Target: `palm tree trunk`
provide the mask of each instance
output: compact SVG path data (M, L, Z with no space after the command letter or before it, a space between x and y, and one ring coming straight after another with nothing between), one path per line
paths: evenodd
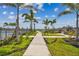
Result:
M5 29L5 38L3 39L7 40L7 29Z
M17 2L16 6L17 10L17 14L16 25L16 40L19 41L19 6Z
M48 29L48 28L47 24L46 27L46 33Z
M32 21L31 19L30 29L32 32Z
M2 29L0 29L0 39L2 39L1 35Z
M76 41L78 38L78 10L76 13L76 19L77 17L76 24Z
M35 22L34 24L34 32L35 30Z
M54 32L54 25L52 25L52 32Z

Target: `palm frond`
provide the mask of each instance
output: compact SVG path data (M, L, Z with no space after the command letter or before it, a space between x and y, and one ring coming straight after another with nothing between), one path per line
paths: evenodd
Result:
M17 4L21 7L23 4L24 6L24 3L1 3L0 5L4 5L14 7L16 7Z
M62 5L67 6L70 8L72 9L70 10L74 9L75 6L74 3L62 3Z
M9 6L16 7L16 3L1 3L0 5L4 5Z
M58 17L68 14L72 13L72 11L65 11L61 12L58 16Z
M71 10L79 9L79 3L62 3L62 5L67 6L70 8L71 8Z
M8 26L8 23L6 21L3 26Z
M37 19L34 19L34 22L37 23L38 23Z
M49 20L46 18L47 19L43 20L43 24L48 25L49 24Z
M23 4L22 6L21 4L21 8L33 8L33 6L31 5L27 5Z
M21 15L23 16L22 17L28 16L29 15L25 13Z
M52 19L54 20L49 20L49 22L51 25L55 23L56 23L56 19Z

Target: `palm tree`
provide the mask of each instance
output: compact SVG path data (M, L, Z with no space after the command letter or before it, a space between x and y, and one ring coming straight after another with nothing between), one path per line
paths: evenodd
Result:
M12 6L10 7L15 7L17 11L16 18L17 16L16 21L16 41L19 41L19 9L21 5L22 7L23 3L2 3L3 5Z
M5 26L13 26L11 27L16 26L16 23L9 23L5 22L4 25ZM7 29L5 29L5 39L7 39ZM15 31L14 30L14 32L15 32ZM14 34L14 33L13 32L13 34Z
M30 22L30 29L32 32L32 22L35 20L33 10L31 8L30 13L30 14L25 13L21 15L23 16L21 17L25 17L25 18L26 23L28 19Z
M48 30L49 20L46 18L47 19L43 20L43 24L45 24L45 30L47 31Z
M4 28L5 32L5 38L3 38L7 40L7 28ZM5 22L3 26L4 27L8 26L8 23Z
M56 19L52 20L54 21L50 20L49 22L52 27L53 30L54 28L53 24L56 23Z
M8 23L8 25L12 27L16 27L16 23ZM16 36L15 37L16 31L15 29L11 37L11 38L15 38Z
M23 8L25 7L30 8L34 8L30 5L27 5L27 6L23 3L1 3L8 6L10 6L15 7L17 11L17 13L16 18L17 16L16 21L16 41L19 41L19 11L20 7Z
M66 14L75 13L76 15L76 41L78 38L78 25L79 19L78 21L79 13L79 3L63 3L62 5L68 6L70 9L71 10L66 10L60 13L59 16L62 16Z
M38 23L38 21L36 19L32 22L34 22L34 32L36 28L35 29L36 25L35 27L36 23Z
M2 39L1 35L2 29L2 27L0 27L0 39Z

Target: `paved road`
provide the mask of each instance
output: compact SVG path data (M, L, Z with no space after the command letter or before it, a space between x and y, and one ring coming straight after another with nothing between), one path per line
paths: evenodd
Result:
M23 56L50 56L50 53L48 49L44 40L41 32L38 32L36 36L34 38L29 46L25 52Z

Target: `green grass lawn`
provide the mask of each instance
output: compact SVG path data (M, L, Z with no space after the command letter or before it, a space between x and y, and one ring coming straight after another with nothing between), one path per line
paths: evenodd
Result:
M43 33L43 36L64 36L60 33Z
M24 33L24 35L29 36L35 36L37 32L35 31L36 32L32 31L27 31L29 32Z
M56 56L79 56L79 48L77 48L69 44L64 42L64 39L60 38L61 39L50 38L46 40L48 41L46 42L49 42L49 44L47 43L48 48L51 54L51 55Z
M9 39L7 44L7 41L4 40L3 42L1 39L0 44L0 56L4 56L8 55L13 56L19 56L23 55L26 49L31 42L33 38L23 37L23 35L30 36L31 35L35 36L36 34L36 32L28 32L20 36L20 42L18 44L16 41L12 40L10 41ZM10 43L9 44L9 42L10 42ZM5 45L5 43L6 43L6 44Z
M5 45L0 47L0 56L10 55L14 56L15 54L16 56L23 55L24 52L30 43L32 39L33 38L24 38L22 37L20 38L21 42L19 43L15 42L9 43L11 44L7 44Z

